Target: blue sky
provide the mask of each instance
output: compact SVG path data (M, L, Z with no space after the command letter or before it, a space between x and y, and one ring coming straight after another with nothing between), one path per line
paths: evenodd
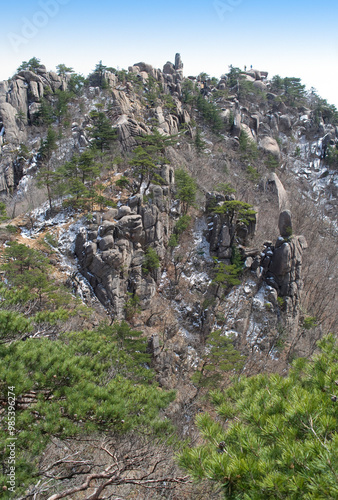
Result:
M203 71L217 77L227 71L230 64L243 68L245 64L269 72L269 76L275 75L300 77L308 87L314 86L320 95L338 107L338 32L337 28L338 4L337 0L328 0L324 3L311 0L285 0L281 2L262 0L173 0L164 2L160 0L129 1L87 0L17 0L1 5L1 25L0 32L2 43L0 59L0 80L11 77L21 62L35 56L51 70L60 62L72 66L76 72L87 75L101 59L106 66L125 68L139 61L145 61L160 69L167 60L173 61L176 52L181 52L185 75L196 75Z

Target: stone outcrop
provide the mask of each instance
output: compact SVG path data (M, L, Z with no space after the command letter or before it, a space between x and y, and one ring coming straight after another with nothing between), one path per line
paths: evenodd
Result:
M2 139L0 142L0 148L6 142L15 145L25 141L27 134L25 123L32 118L39 108L38 102L44 95L44 91L47 86L54 91L58 89L66 90L67 86L67 80L53 72L47 72L44 66L41 65L37 70L37 73L27 70L21 71L8 82L0 82L0 132L3 127Z
M75 247L75 255L77 256L81 273L86 277L100 301L108 310L113 317L120 319L124 318L126 304L130 296L137 296L143 309L148 307L156 291L156 285L160 276L157 268L145 273L142 267L144 263L146 248L153 247L161 260L164 256L167 243L170 235L168 214L169 206L168 200L165 195L174 181L174 177L170 167L163 167L163 174L164 182L168 181L168 185L163 187L157 186L151 186L151 200L149 204L142 206L140 194L130 198L127 205L120 206L118 210L113 209L106 213L102 219L98 217L81 229L76 238Z
M18 115L18 110L8 102L4 102L0 104L0 130L4 129L3 133L5 141L14 144L18 144L26 139L26 133L25 129L21 129L19 124Z
M299 313L299 306L302 288L303 288L302 269L302 256L303 252L307 247L307 243L304 236L292 236L292 228L291 213L287 210L280 213L279 222L279 228L281 236L277 240L274 246L270 241L265 244L265 250L263 251L260 264L263 271L263 276L266 283L277 291L278 296L282 297L285 301L287 314L292 316Z
M216 256L220 259L231 259L233 246L236 245L247 246L249 242L255 234L256 222L256 218L247 224L232 222L231 221L229 216L225 214L218 214L212 213L212 209L223 202L227 199L234 199L234 197L227 196L214 192L206 193L206 209L209 213L207 219L209 231L208 232L207 239L210 244L210 250L211 254Z
M291 236L292 234L292 221L291 212L288 210L284 210L284 211L280 213L278 226L279 228L280 234L283 238L287 238Z
M174 64L168 61L163 67L163 75L165 80L171 87L176 84L176 91L177 89L177 85L179 85L183 78L183 65L180 54L178 52L175 56L175 62ZM174 88L171 89L174 90Z
M307 246L304 236L290 236L291 220L291 213L287 211L282 211L279 218L279 227L282 234L277 240L275 244L269 241L265 242L263 251L246 249L247 258L244 265L253 272L245 279L241 286L236 287L231 290L221 310L226 319L223 328L227 335L233 334L236 339L237 346L242 348L247 354L254 353L255 362L259 363L260 356L262 356L261 361L264 365L269 357L279 356L276 343L282 334L290 345L298 334L301 295L303 287L302 270L302 255Z
M279 146L276 140L271 137L266 136L261 139L260 143L260 147L265 153L270 154L274 156L279 159L280 155L280 151Z
M267 176L264 185L264 190L272 192L276 194L278 199L278 206L280 211L286 210L289 206L289 202L287 193L282 183L276 173L273 172Z

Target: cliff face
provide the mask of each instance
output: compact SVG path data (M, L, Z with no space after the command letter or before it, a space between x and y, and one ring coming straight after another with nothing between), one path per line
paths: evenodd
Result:
M107 71L103 72L106 88L87 86L81 95L68 104L71 126L63 129L53 160L57 165L88 149L92 140L93 119L90 111L103 110L118 138L116 154L128 159L141 138L156 128L163 137L176 136L175 143L167 147L159 185L142 186L141 194L133 195L115 187L106 188L106 194L117 202L117 208L93 211L91 218L78 230L74 242L74 251L80 273L86 278L95 294L112 318L120 320L125 317L130 297L138 299L137 317L146 331L153 333L153 350L159 366L168 370L167 379L175 378L177 357L191 369L197 358L190 351L215 328L234 335L238 347L262 368L279 360L286 361L293 352L309 353L321 331L316 328L308 334L303 327L304 315L318 315L308 308L316 302L303 266L303 252L310 252L306 265L307 270L320 261L313 256L319 248L313 241L311 227L321 213L320 238L327 238L328 248L333 244L338 172L327 162L326 152L337 143L337 128L308 107L287 105L272 91L266 72L254 70L243 75L242 80L251 86L230 85L228 75L216 82L203 77L184 79L182 59L177 53L174 64L167 62L162 71L142 62L132 65L124 75ZM46 127L36 123L35 118L41 109L42 98L53 104L57 90L66 93L71 77L58 75L41 66L37 72L22 71L7 82L0 82L0 193L10 206L9 194L25 207L24 198L34 190L34 175L39 168L38 153L40 142L46 135ZM176 198L175 169L183 166L195 178L200 189L198 204L192 210L192 222L179 246L173 250L168 244L183 205ZM241 283L225 292L214 289L214 259L230 266L235 246L245 264ZM239 223L212 209L236 198L255 207L255 215L247 224ZM222 128L215 134L212 129L216 122L209 118L202 105L197 109L188 96L193 86L195 94L216 107ZM145 271L144 264L148 248L155 249L161 266ZM163 328L167 341L173 339L165 356L159 346L156 330ZM216 191L219 183L230 183L237 192L230 195ZM23 156L18 144L25 144L28 153ZM164 309L169 323L161 324ZM29 209L36 208L37 203L30 201ZM305 236L294 236L294 232L305 232ZM198 133L203 144L198 147ZM316 275L320 281L320 265Z

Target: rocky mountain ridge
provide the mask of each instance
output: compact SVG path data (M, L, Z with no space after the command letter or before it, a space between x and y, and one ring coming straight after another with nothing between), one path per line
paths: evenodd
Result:
M147 192L131 196L123 190L108 189L108 195L118 200L118 208L94 213L92 219L80 229L75 241L75 252L80 270L112 317L120 320L125 316L128 297L139 297L141 310L152 312L163 283L177 281L168 277L178 265L169 255L168 242L183 208L175 194L175 169L184 166L197 181L201 192L199 203L206 219L202 237L205 241L203 254L196 260L196 230L191 227L184 251L189 256L173 294L161 298L175 317L176 333L180 333L179 322L183 317L184 329L197 339L216 327L235 336L237 344L245 353L262 359L263 365L279 358L282 351L298 346L301 353L310 352L321 331L319 327L305 338L301 320L304 316L301 295L303 287L302 260L308 236L293 236L291 214L296 202L308 202L312 212L308 212L309 221L322 217L322 230L334 235L336 219L337 170L327 163L326 152L337 144L338 129L306 104L289 106L272 89L267 72L254 70L234 75L230 72L218 81L205 76L184 78L181 58L177 53L174 64L167 62L161 71L143 62L135 64L122 74L104 69L101 75L107 86L85 86L81 95L68 104L72 121L71 128L65 130L52 160L57 164L68 161L74 153L80 154L90 146L93 121L89 111L103 109L118 137L118 152L128 157L142 136L156 128L162 136L177 136L176 144L167 147L165 153L168 163L161 169L162 185L151 184ZM10 80L0 84L0 119L1 139L0 191L10 207L25 199L34 188L34 173L39 169L38 158L40 139L45 137L46 128L35 121L44 100L54 103L57 91L66 92L71 80L71 74L58 75L41 66L36 71L22 70ZM245 262L244 283L230 291L226 297L215 292L213 281L213 257L229 265L235 243ZM257 212L255 220L248 225L230 221L228 216L207 211L210 198L217 204L237 198L252 204ZM201 109L189 97L194 93L217 108L223 129L216 136ZM154 248L160 260L160 267L146 274L142 268L148 247ZM229 180L237 191L236 197L213 192L218 182ZM202 131L203 152L199 154L194 145ZM24 144L30 153L25 157L20 150L19 144ZM195 208L195 228L202 214ZM188 288L187 296L182 297L181 286ZM211 301L213 310L202 305ZM36 208L30 199L29 209Z

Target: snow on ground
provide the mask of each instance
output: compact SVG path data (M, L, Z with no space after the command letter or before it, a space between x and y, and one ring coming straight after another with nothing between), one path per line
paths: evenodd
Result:
M299 154L294 161L289 163L289 168L299 179L303 179L307 181L308 189L308 194L312 200L320 204L325 204L325 208L328 213L336 213L336 198L333 191L338 188L338 174L337 170L330 168L322 158L323 154L323 137L310 143L305 136L301 135L295 145L295 150L299 148Z
M32 211L30 215L34 223L31 229L24 227L21 228L22 238L35 239L39 233L49 228L55 228L51 232L58 242L58 246L53 248L60 260L60 270L72 278L75 292L83 302L90 298L90 299L98 302L90 284L82 275L79 271L74 253L76 236L86 223L86 216L78 217L77 212L67 211L61 211L52 217L47 217L49 205L46 202L44 205Z
M196 249L196 253L203 259L207 262L214 262L210 254L210 245L205 236L209 231L210 227L209 229L205 216L198 218L196 218L194 231L193 232L194 244Z

